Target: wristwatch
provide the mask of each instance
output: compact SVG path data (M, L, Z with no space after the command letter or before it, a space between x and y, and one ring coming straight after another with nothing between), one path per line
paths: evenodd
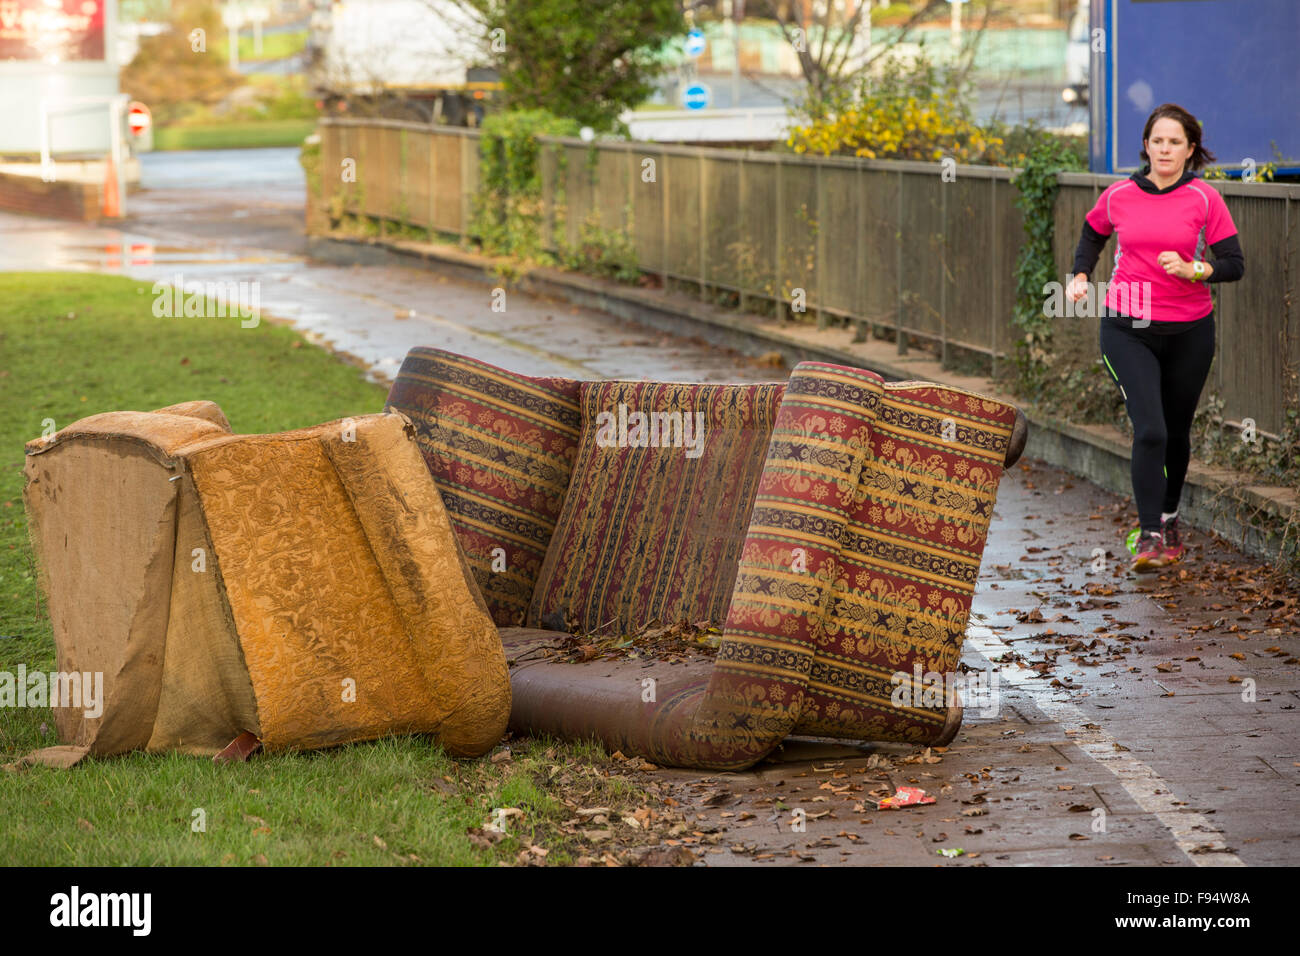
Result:
M1197 261L1193 263L1193 277L1192 281L1202 281L1205 275L1206 269L1205 265L1203 261Z

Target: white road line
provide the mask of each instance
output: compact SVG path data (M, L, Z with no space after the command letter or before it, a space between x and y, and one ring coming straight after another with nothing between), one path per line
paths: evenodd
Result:
M1222 833L1201 814L1177 805L1177 798L1169 786L1155 771L1128 752L1116 749L1117 740L1103 730L1085 727L1096 722L1073 703L1054 700L1052 694L1033 685L1043 679L1026 668L997 664L992 659L1013 650L986 626L970 625L967 631L966 644L999 669L999 681L1013 685L1030 695L1039 709L1066 730L1068 739L1111 772L1143 811L1153 814L1170 833L1180 850L1197 866L1245 866L1237 856L1229 852Z

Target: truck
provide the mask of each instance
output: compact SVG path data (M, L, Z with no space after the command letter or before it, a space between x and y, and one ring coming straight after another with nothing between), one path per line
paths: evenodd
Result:
M1089 102L1090 124L1089 165L1093 173L1128 174L1141 167L1142 132L1147 117L1156 106L1171 101L1190 111L1201 122L1204 144L1229 176L1252 178L1258 167L1274 162L1276 175L1300 174L1300 61L1295 48L1300 39L1300 2L1296 0L1089 0Z
M444 0L315 0L306 54L307 72L312 86L326 113L350 112L432 122L445 125L477 126L501 88L496 70L478 60L473 24L455 3Z
M1089 101L1090 13L1087 0L1080 0L1068 24L1065 63L1065 85L1062 91L1062 98L1066 103L1086 105Z

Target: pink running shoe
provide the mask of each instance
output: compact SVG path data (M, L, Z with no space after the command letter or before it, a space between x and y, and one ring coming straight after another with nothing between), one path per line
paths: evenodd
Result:
M1172 564L1181 560L1184 556L1186 549L1182 541L1177 514L1167 521L1162 523L1163 555L1165 565Z
M1158 532L1148 532L1144 531L1139 536L1136 543L1135 554L1130 569L1136 572L1143 573L1157 570L1165 566L1164 545L1162 535Z

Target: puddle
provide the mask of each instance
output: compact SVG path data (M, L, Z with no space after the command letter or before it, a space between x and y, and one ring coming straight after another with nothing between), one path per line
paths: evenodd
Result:
M190 247L157 245L147 242L123 242L119 243L57 243L50 251L53 268L92 268L110 270L124 267L173 266L212 266L298 264L303 260L293 256L261 253L252 255L223 250L207 251Z

